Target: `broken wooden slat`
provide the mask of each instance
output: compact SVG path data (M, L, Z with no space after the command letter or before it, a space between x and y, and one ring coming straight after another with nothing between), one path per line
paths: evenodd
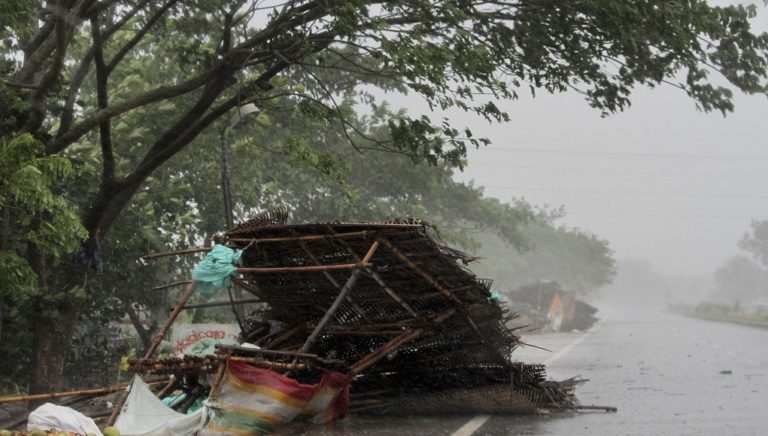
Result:
M352 366L350 370L351 374L357 374L376 363L386 356L417 337L422 334L422 330L418 329L406 331L399 336L391 340L377 350L365 356Z

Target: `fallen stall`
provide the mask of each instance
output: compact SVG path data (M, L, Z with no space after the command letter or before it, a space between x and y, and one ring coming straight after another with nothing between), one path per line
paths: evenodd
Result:
M166 325L159 331L144 358L129 361L129 370L137 375L133 387L117 403L107 424L116 424L123 434L188 434L192 425L203 435L270 432L280 425L301 421L328 422L344 418L348 413L408 414L427 413L498 413L525 414L580 408L572 392L578 380L547 381L544 366L514 362L513 351L522 343L506 325L515 315L490 293L491 281L479 279L466 267L474 258L437 242L429 225L419 222L285 224L283 220L267 216L248 221L217 236L215 246L145 256L146 260L162 256L207 253L193 273L194 280L173 283L187 286ZM264 304L240 323L239 345L217 343L204 354L155 359L156 350L174 321L200 287L228 287L230 282L252 296L228 302L233 306L256 300ZM167 383L153 393L141 379L149 377L171 377ZM157 413L163 403L166 424L153 423L141 413Z

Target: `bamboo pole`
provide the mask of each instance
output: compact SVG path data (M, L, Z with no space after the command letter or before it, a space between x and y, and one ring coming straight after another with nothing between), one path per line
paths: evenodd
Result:
M184 280L182 281L177 281L166 284L154 286L154 287L150 289L154 290L160 290L176 286L185 285L190 283L192 281L188 280Z
M214 400L225 374L228 363L229 355L224 356L226 360L221 364L217 371L216 376L212 384L211 383L211 388L209 392L209 399Z
M369 263L379 246L378 242L374 241L365 256L355 269L334 301L318 324L302 346L298 352L305 353L311 348L326 325L333 317L343 301L356 283L362 271L359 267Z
M319 265L306 266L284 267L245 267L237 268L237 272L242 273L270 274L271 273L287 273L310 272L320 272L334 270L348 270L360 268L362 265L355 263L349 264L341 264Z
M181 384L181 380L174 378L159 392L157 396L159 399L163 399L173 393Z
M266 243L283 242L316 241L330 239L364 238L377 235L382 230L389 228L396 227L400 228L405 227L410 227L414 228L421 227L421 225L387 225L375 230L367 230L351 232L345 232L317 235L297 236L283 237L261 238L227 238L227 242L248 243L261 244Z
M160 331L156 334L150 347L147 351L144 356L145 359L152 357L162 341L165 335L188 301L194 293L198 284L198 280L193 280L188 285L179 302ZM114 425L118 415L127 400L129 393L126 391L115 406L107 421L108 426Z
M131 366L130 370L136 372L171 372L176 373L205 371L206 372L218 372L221 365L225 364L227 360L244 362L257 367L279 370L294 369L303 370L308 368L309 363L298 363L298 357L294 358L294 362L275 362L264 359L260 357L236 356L209 356L208 358L198 361L165 363L161 361L137 362ZM318 361L321 365L324 362Z
M225 350L229 353L234 352L249 354L258 354L280 356L297 357L318 360L322 360L319 355L289 351L281 351L268 349L244 347L240 346L218 344L214 346L218 350Z
M357 304L348 294L346 299L358 313L367 323L371 323L371 321L367 316L364 309ZM316 265L321 265L322 263L314 254L313 252L309 250L305 243L303 241L298 243L302 249L310 258ZM323 271L323 274L327 281L329 281L339 292L344 287L327 271ZM354 259L358 262L360 262L360 259Z
M69 397L83 395L99 395L117 392L124 390L131 383L124 383L118 385L102 388L83 390L51 393L27 395L0 398L0 403L6 403L28 401ZM165 383L166 380L160 380L147 383L149 385L155 385Z
M259 287L254 284L248 283L242 279L236 276L231 276L232 281L243 289L256 296L263 300L263 291Z
M256 303L260 303L264 301L256 298L252 298L250 299L243 299L231 301L225 300L210 302L206 303L192 304L185 305L181 310L187 310L203 308L217 307L224 306L228 306L232 304L238 305Z
M585 405L584 405L576 405L574 406L566 407L566 409L579 410L594 410L607 412L612 413L617 412L618 409L616 407L608 406Z
M187 249L156 253L148 254L141 257L140 259L145 260L152 260L157 258L178 255L195 254L193 253L208 252L213 249L210 247L197 247Z
M409 330L394 338L378 349L362 358L350 368L350 372L353 376L376 363L386 356L422 334L422 330L417 329L415 330Z
M377 237L377 240L383 244L413 271L419 275L433 287L458 304L463 305L463 302L449 289L442 285L433 277L421 268L414 262L410 259L389 241L382 237ZM464 316L468 323L474 331L481 341L485 342L485 338L470 315L465 313Z
M180 313L186 305L187 302L194 293L198 285L198 281L192 280L188 285L185 291L174 310L169 316L166 322L160 331L156 334L150 347L145 354L143 358L148 358L152 357L168 331Z

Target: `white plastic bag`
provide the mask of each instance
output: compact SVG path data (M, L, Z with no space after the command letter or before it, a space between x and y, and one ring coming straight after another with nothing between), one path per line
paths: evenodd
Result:
M46 431L54 430L82 434L86 434L90 433L99 436L103 436L94 421L73 409L66 407L57 405L50 403L46 403L29 414L27 429L29 431L39 430Z

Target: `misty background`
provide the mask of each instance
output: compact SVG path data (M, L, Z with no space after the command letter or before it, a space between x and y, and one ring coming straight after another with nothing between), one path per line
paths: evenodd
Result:
M670 84L654 88L637 88L632 95L632 105L626 111L606 116L590 107L579 92L552 94L521 90L518 101L495 103L512 118L505 125L491 124L478 116L458 111L433 111L419 98L394 94L383 96L395 107L404 107L411 113L425 113L436 119L445 117L458 128L469 127L476 136L490 138L492 145L468 151L468 167L454 175L456 180L483 187L486 195L507 202L520 197L534 205L563 206L567 215L556 224L583 229L609 241L617 260L618 277L602 296L621 294L623 299L644 288L643 302L652 294L654 303L695 302L711 297L714 291L714 273L732 257L746 254L736 245L749 229L751 221L768 218L768 108L766 96L735 94L733 113L702 112L684 92ZM768 9L760 3L754 30L768 30ZM646 282L629 279L643 276ZM729 4L734 2L717 1L712 4ZM722 81L713 73L714 82Z

